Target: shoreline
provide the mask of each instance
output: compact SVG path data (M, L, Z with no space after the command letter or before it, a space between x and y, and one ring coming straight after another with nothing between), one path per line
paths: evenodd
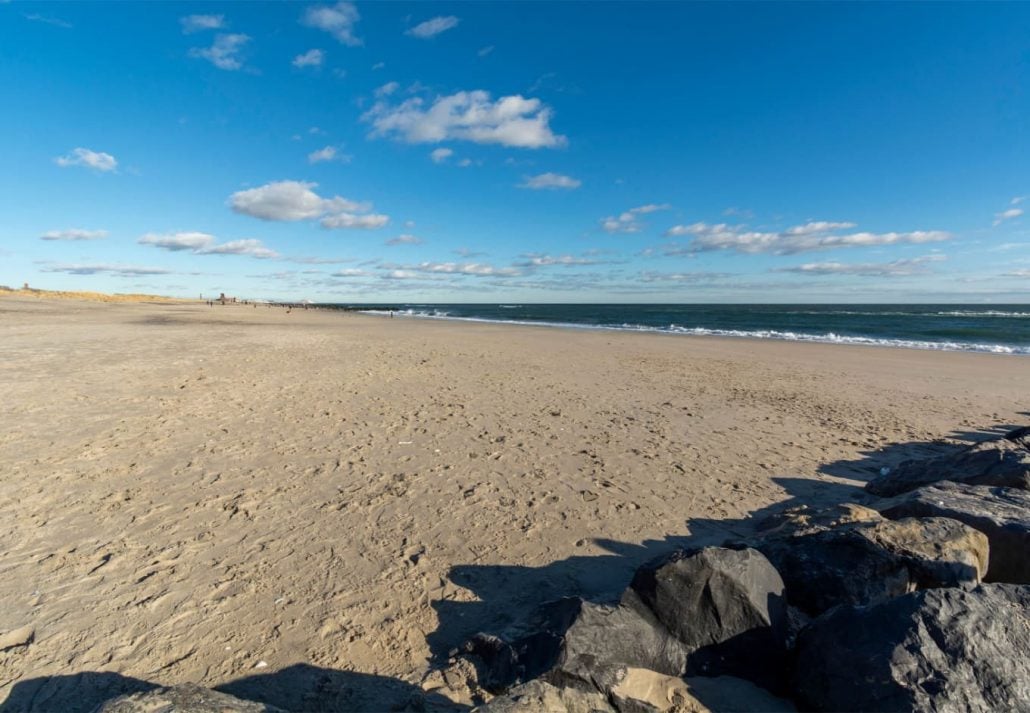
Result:
M851 346L941 352L973 353L1006 356L1030 356L1030 347L956 342L929 342L917 340L891 340L857 336L844 336L833 334L786 333L773 330L753 330L747 331L701 328L683 328L677 329L640 326L615 326L521 320L512 320L421 314L408 314L397 311L397 318L491 324L554 329L662 335L666 336L715 338L737 340L750 340L759 342L774 341L801 344L821 344L839 346ZM318 308L377 317L386 317L389 311L368 309L342 309L318 304Z

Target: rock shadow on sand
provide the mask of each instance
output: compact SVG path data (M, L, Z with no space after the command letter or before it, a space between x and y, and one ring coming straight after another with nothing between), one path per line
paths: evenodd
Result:
M241 699L263 703L288 711L308 713L357 713L397 711L434 711L460 713L469 709L438 694L424 692L417 686L398 679L370 674L322 668L305 664L296 664L271 673L247 676L212 688ZM89 713L108 700L124 695L149 691L164 685L109 672L90 672L71 675L42 677L19 682L13 687L7 700L0 704L0 713Z
M865 483L879 475L883 467L893 468L905 460L951 454L976 443L997 438L1018 426L1004 423L987 429L951 432L948 437L930 441L906 441L862 452L858 458L834 460L819 467L820 474L849 479L850 483L806 477L776 476L771 480L785 490L786 498L736 519L694 518L683 521L684 535L670 535L660 540L647 540L639 544L600 538L588 540L607 554L573 556L538 567L511 565L456 565L447 574L451 582L476 594L477 601L438 600L431 603L438 616L438 628L427 636L433 667L443 667L456 650L477 633L507 635L543 603L574 595L594 603L615 603L638 567L673 551L721 544L729 540L742 540L753 534L760 523L789 509L803 505L821 507L844 503L867 504L876 499L862 489Z

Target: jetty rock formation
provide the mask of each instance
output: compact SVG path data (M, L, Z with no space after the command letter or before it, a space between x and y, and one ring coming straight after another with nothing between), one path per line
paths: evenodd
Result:
M890 497L941 481L961 482L971 485L983 485L1030 489L1030 426L1011 431L1002 437L968 447L954 454L926 459L918 459L906 461L869 482L865 487L869 493L883 497Z
M106 702L97 709L96 713L284 713L281 709L261 703L242 700L228 694L214 691L191 683L178 686L163 688L122 696Z

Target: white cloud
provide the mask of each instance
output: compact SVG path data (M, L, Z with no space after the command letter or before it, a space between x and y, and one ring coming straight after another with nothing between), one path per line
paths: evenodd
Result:
M218 34L210 48L190 48L189 56L208 60L217 68L229 71L240 70L244 66L241 57L242 49L251 38L245 34L235 33L237 34Z
M477 51L477 57L485 57L492 53L495 49L493 45L489 45L491 46L486 46Z
M114 171L117 167L117 160L110 154L103 152L98 152L85 148L79 147L74 149L68 154L54 159L55 163L60 167L82 166L103 172Z
M40 236L40 239L50 241L70 241L93 240L105 238L109 232L104 230L70 229L48 231Z
M382 85L374 90L374 95L377 97L385 97L393 94L400 87L399 83L395 81L392 81Z
M522 256L528 259L520 264L527 267L565 266L566 267L604 264L604 262L588 257L577 257L569 254L554 256L545 254L527 253Z
M1018 196L1011 199L1010 205L1018 205L1026 200L1026 196Z
M363 44L362 40L354 35L354 26L360 18L359 14L355 6L349 2L339 2L330 6L314 6L307 8L301 20L302 24L328 32L339 42L348 46L359 46Z
M374 136L394 136L409 143L437 143L451 139L524 148L558 147L566 144L566 137L553 133L549 125L552 113L539 99L523 97L519 95L507 96L491 101L489 92L479 90L468 92L464 91L438 98L427 109L422 98L414 97L396 106L391 106L380 100L361 118L372 123Z
M171 251L191 251L195 252L206 248L215 242L215 236L200 232L177 232L164 234L148 233L144 235L136 242L140 244L149 245Z
M46 265L40 268L44 272L58 272L76 275L108 274L121 277L131 277L145 275L171 274L171 271L163 268L108 263L92 264L78 264L56 263Z
M481 263L423 262L409 269L417 272L435 274L446 274L469 275L482 277L487 276L517 276L522 273L519 269L512 267L498 267Z
M371 68L373 71L377 71L382 69L386 66L385 62L380 61L372 65Z
M430 153L430 157L434 163L443 163L454 154L453 150L448 148L437 148Z
M366 270L358 268L346 268L330 274L334 277L364 277L369 276L373 274Z
M302 68L312 66L321 66L324 60L325 54L323 50L319 49L311 49L306 52L295 57L292 61L293 67Z
M428 39L457 26L460 22L459 18L452 16L438 16L425 21L407 30L405 34L421 39Z
M331 162L334 161L345 163L349 163L352 157L348 155L339 153L337 148L332 146L327 146L308 154L308 159L309 163Z
M641 272L639 277L642 282L666 282L689 283L704 282L723 279L733 276L728 273L721 273L701 271L697 271L677 273L669 273L649 271L647 272Z
M422 244L423 240L411 234L401 234L394 238L385 241L385 244L389 246L408 245L415 245Z
M995 227L1008 220L1016 218L1024 214L1024 210L1019 208L1011 208L995 214L995 219L993 223Z
M667 204L645 204L628 210L617 216L609 216L600 220L602 229L609 233L639 233L643 228L643 224L637 217L663 210L667 210L671 207Z
M907 276L929 273L928 263L941 261L947 259L942 255L930 255L915 258L901 259L884 263L852 263L830 262L808 263L793 267L779 268L774 271L811 275L847 275L884 277Z
M574 189L578 188L583 184L580 180L564 175L551 172L547 172L531 177L525 177L523 182L518 187L536 190L551 189Z
M288 180L269 183L256 188L236 192L230 196L229 205L236 212L271 221L296 221L314 219L331 213L362 212L371 209L368 204L360 203L338 196L328 199L320 197L312 189L317 187L318 183L293 181Z
M711 251L726 250L751 254L766 253L782 255L837 248L893 245L898 244L919 244L944 241L952 238L949 233L942 231L922 231L875 233L866 232L844 233L838 231L854 228L854 223L838 222L812 222L775 232L748 230L744 225L710 224L700 222L695 224L674 226L665 233L669 236L694 236L687 248L667 247L664 253L668 255L687 254Z
M320 222L323 227L329 229L377 229L385 226L389 221L389 216L380 214L368 214L358 215L346 212L342 212L324 217Z
M1010 272L1004 274L1003 276L1008 277L1030 278L1030 269L1017 269Z
M245 255L261 259L278 258L278 253L264 246L260 240L252 239L240 239L217 245L215 236L200 232L177 232L175 233L149 233L142 236L137 242L141 244L148 245L175 252L188 251L194 254L201 255L213 254L218 255Z
M198 254L237 255L249 256L259 259L267 259L280 257L278 253L264 246L260 240L254 239L240 239L217 245L213 245L197 251Z
M70 29L74 26L66 21L56 17L43 15L36 13L27 13L22 16L28 20L48 24L66 29Z
M460 167L469 167L473 165L473 161L468 158L464 158L459 161L457 165Z
M221 29L225 27L224 15L207 15L195 14L180 18L180 23L184 34L189 34L200 31Z

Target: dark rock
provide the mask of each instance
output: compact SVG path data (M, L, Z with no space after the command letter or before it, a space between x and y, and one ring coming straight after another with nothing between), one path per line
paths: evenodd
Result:
M479 686L492 693L503 692L513 685L540 677L559 686L582 686L603 690L614 683L619 667L627 666L651 669L669 675L682 675L686 667L687 649L646 613L623 606L611 606L590 603L578 598L567 598L543 605L521 628L523 635L501 637L479 633L466 643L461 653L470 658L477 668Z
M949 712L1030 711L1030 607L1030 587L994 584L967 589L937 589L915 592L872 606L842 606L819 617L799 636L795 688L802 701L817 710L840 711L920 711Z
M1016 429L1007 433L1002 437L1006 440L1014 443L1026 449L1030 450L1030 426Z
M956 521L939 518L916 518L893 522L859 506L852 506L848 518L815 514L789 520L762 539L753 540L749 543L765 555L783 577L788 602L813 617L838 604L869 604L886 600L916 589L980 582L986 569L988 550L987 540L979 532ZM833 528L832 522L844 522Z
M233 696L204 688L194 684L186 684L167 688L160 688L147 692L122 696L104 703L97 709L95 713L165 713L171 711L178 713L283 713L281 709L261 703L242 700Z
M564 688L539 680L533 680L516 686L506 694L493 699L488 704L472 709L477 713L616 713L616 709L610 705L606 696L597 690L582 690L575 688Z
M989 541L989 562L985 581L1030 584L1030 492L1020 489L981 486L944 482L911 492L888 501L880 510L890 518L937 516L957 520L983 533Z
M1030 435L1024 432L1030 429L1022 429L1012 432L1005 437L974 445L955 454L932 458L906 461L891 471L868 482L865 487L868 492L881 497L890 497L941 481L963 482L972 485L986 485L1030 489L1030 451L1027 446Z
M706 677L678 678L642 669L629 668L620 670L618 683L607 695L595 690L559 687L539 680L522 684L484 706L474 709L476 713L642 713L754 713L792 713L796 710L793 705L746 680L726 676L710 678Z
M876 510L852 503L844 503L816 509L806 505L796 506L766 517L756 524L756 537L763 539L774 537L794 536L819 532L845 525L867 522L880 522L884 519Z
M787 630L787 615L783 580L764 555L753 549L733 549L711 547L698 550L679 551L657 562L639 568L623 598L623 605L651 615L689 651L686 671L692 675L737 675L771 687L783 680L782 672L775 663L784 659Z

